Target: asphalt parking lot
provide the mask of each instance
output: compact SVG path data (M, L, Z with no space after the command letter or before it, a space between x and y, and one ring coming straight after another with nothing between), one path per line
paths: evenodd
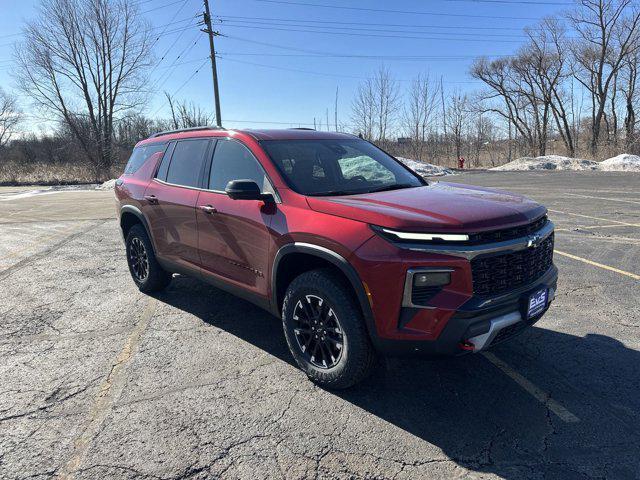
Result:
M557 229L555 261L560 270L557 299L546 316L534 328L487 354L440 361L390 359L373 377L354 389L336 393L317 388L293 365L278 320L250 304L185 276L176 278L168 290L155 298L140 294L130 279L117 226L112 192L68 192L34 195L10 188L0 188L0 478L277 478L591 478L640 479L640 174L595 172L467 173L446 180L492 186L528 195L548 206Z

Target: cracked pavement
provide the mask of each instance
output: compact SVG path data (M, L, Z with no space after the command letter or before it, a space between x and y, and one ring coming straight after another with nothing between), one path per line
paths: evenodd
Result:
M381 362L374 376L352 390L331 393L315 386L293 365L278 320L250 304L196 280L178 276L167 290L153 298L140 294L130 279L115 218L112 192L69 192L2 201L0 208L0 478L152 479L209 478L377 478L640 479L640 318L639 281L556 254L560 275L558 297L547 315L533 328L491 352L547 395L542 402L480 354L446 360L389 359ZM493 186L526 194L548 205L557 228L557 249L622 270L640 275L640 253L639 234L640 176L598 172L512 173L467 173L445 180ZM568 424L548 407L553 399L577 417L580 421ZM583 198L590 195L625 200L621 202Z

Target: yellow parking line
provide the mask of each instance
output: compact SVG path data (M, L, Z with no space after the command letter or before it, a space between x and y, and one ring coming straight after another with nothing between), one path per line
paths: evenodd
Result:
M587 195L577 194L565 192L566 195L574 196L583 198L587 198L603 200L609 201L620 202L625 203L640 204L640 201L629 200L623 199L619 199L603 197L591 196Z
M594 266L607 270L629 277L636 280L640 280L640 275L628 272L606 265L596 262L574 255L558 250L554 250L554 252L560 255Z
M548 211L561 214L580 217L592 219L599 220L606 222L616 223L616 224L629 226L636 227L640 227L640 224L636 224L619 221L597 217L586 215L567 212L552 209L548 209Z
M495 366L502 371L526 391L565 422L568 423L575 423L580 422L580 419L555 400L547 393L542 390L516 371L503 361L490 352L484 352L481 354Z

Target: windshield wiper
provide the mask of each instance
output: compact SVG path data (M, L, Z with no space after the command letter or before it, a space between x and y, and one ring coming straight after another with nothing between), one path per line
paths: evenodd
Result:
M376 188L371 189L364 192L362 193L373 193L378 192L395 190L415 187L414 185L404 183L406 184L396 184L383 186Z

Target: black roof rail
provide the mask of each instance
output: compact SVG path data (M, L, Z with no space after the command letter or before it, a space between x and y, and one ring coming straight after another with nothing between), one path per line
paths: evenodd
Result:
M150 138L154 138L166 135L178 133L195 131L210 130L227 130L222 127L212 126L199 126L195 127L163 131L153 134Z
M293 127L288 129L293 130L301 130L316 131L316 129L315 128L303 127Z

